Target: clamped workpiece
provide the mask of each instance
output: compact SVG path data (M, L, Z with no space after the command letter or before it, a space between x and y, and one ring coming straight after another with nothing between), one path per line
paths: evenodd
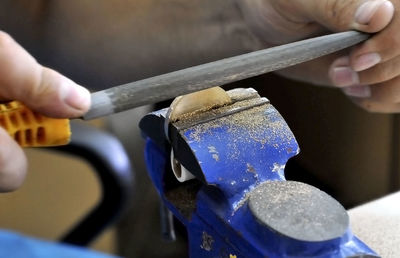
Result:
M145 153L147 166L150 176L166 206L185 226L188 232L190 257L375 257L379 256L354 236L349 227L349 218L344 208L330 196L314 187L303 183L285 180L284 170L287 160L298 153L299 149L294 136L284 120L266 98L260 97L254 89L235 89L227 92L233 102L221 107L191 114L173 122L168 119L168 109L163 109L149 114L141 120L140 127L147 140ZM175 180L174 173L179 180Z

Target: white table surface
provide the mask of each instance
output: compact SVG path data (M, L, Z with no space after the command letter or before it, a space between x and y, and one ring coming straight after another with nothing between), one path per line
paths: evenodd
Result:
M353 233L374 250L383 258L400 258L400 192L398 192L354 208L349 210L350 223Z

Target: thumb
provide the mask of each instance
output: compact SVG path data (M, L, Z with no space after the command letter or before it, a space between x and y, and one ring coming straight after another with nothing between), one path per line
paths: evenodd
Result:
M55 117L78 117L82 115L89 109L90 103L90 94L87 90L55 71L51 69L44 67L37 63L35 59L18 44L7 34L0 31L0 100L18 100L34 110L48 116Z
M309 5L303 5L306 10L308 16L318 23L333 31L357 30L369 33L375 33L385 28L389 24L393 17L394 13L394 5L388 0L311 0Z
M20 147L9 135L3 128L0 128L0 187L0 193L7 192L15 190L21 186L25 178L27 170L27 160L25 155L23 151Z

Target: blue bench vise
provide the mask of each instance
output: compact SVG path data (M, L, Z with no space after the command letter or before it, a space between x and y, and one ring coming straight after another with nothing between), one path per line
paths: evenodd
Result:
M253 88L226 91L232 100L231 104L202 112L193 113L174 122L169 121L168 108L148 114L140 121L140 127L146 140L145 156L149 174L164 204L187 229L189 244L189 256L193 258L200 257L225 257L230 258L255 257L380 257L354 235L349 227L349 218L345 209L329 195L310 185L285 179L284 170L287 160L300 152L294 136L282 117L266 98L260 97Z

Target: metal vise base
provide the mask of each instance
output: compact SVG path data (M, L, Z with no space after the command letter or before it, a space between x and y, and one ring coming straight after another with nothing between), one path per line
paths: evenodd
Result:
M171 124L165 129L167 109L154 112L144 117L139 125L147 139L145 154L149 173L164 203L187 228L189 240L190 257L367 257L378 257L375 253L352 234L349 225L348 215L342 206L330 196L314 187L307 184L285 180L284 171L286 161L300 151L292 133L284 120L266 98L261 98L254 89L236 89L228 92L234 102L230 105L200 113L194 113ZM180 184L172 175L170 161L171 148L180 163L197 178ZM169 135L165 136L166 130Z

